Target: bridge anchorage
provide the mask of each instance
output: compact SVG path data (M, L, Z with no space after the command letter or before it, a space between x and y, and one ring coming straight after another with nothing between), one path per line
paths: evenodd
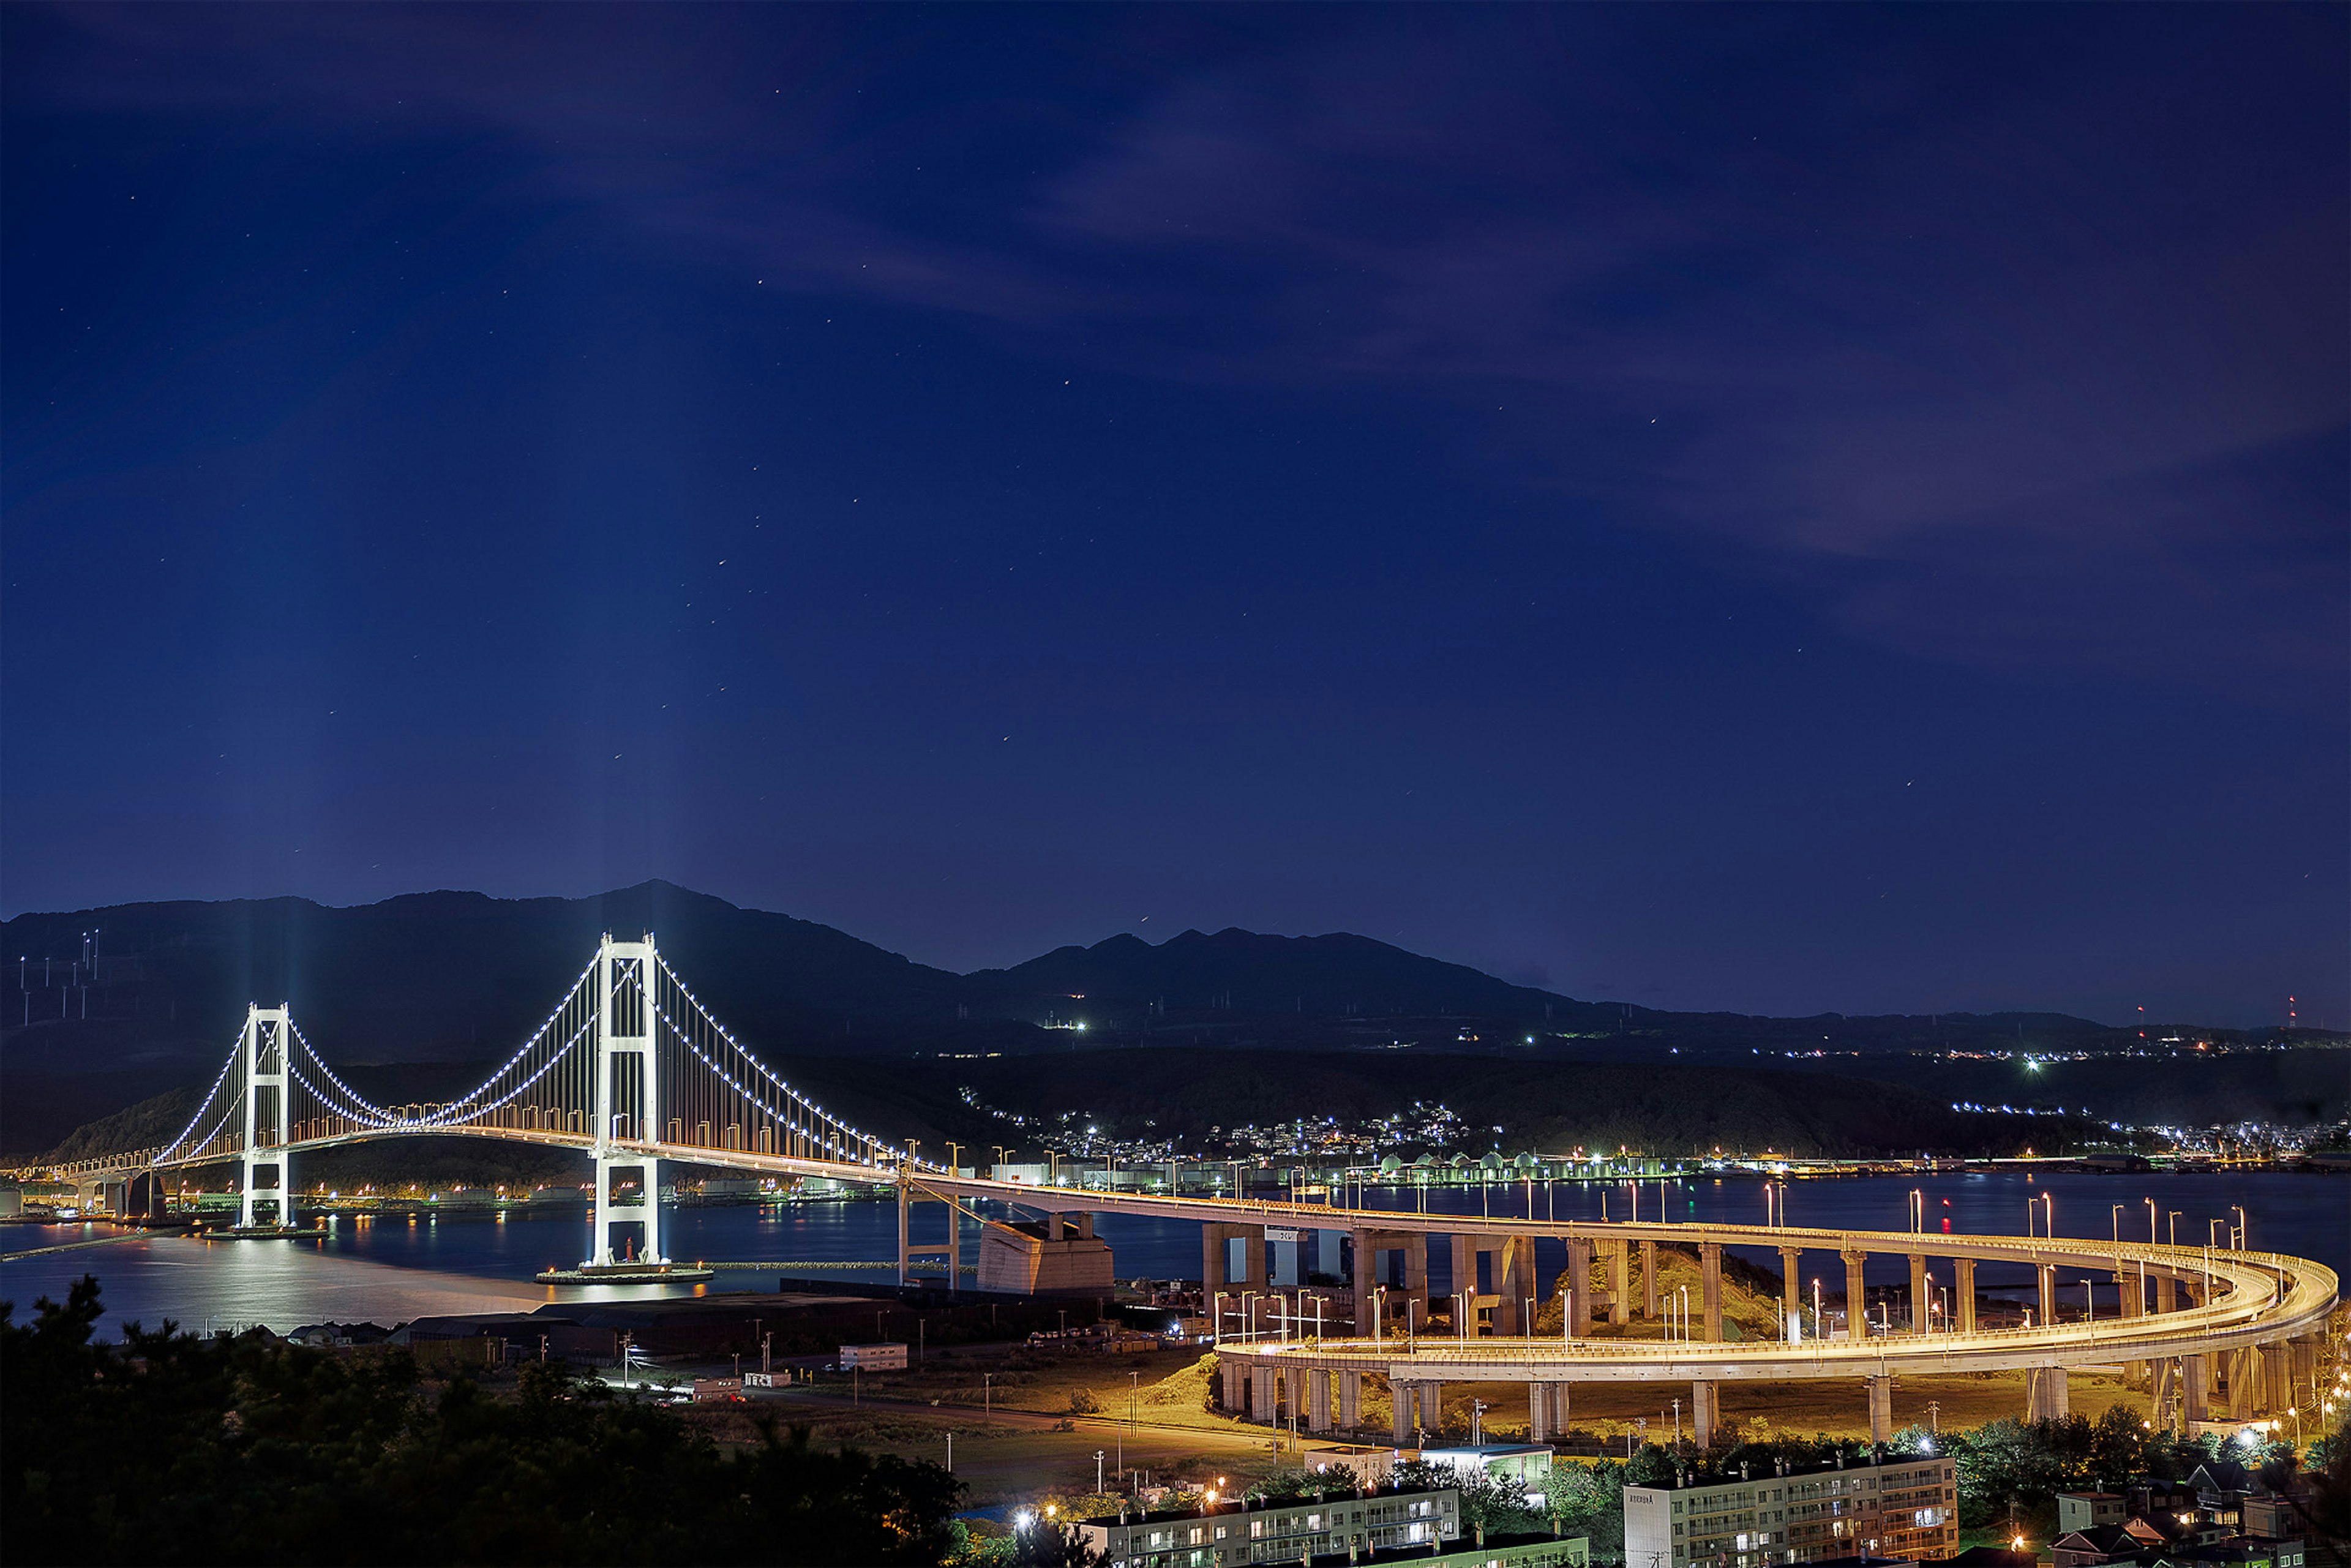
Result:
M902 1152L826 1113L746 1050L675 976L649 934L635 943L603 938L593 957L539 1029L482 1083L447 1103L380 1106L342 1082L296 1024L287 1007L251 1007L238 1040L204 1100L177 1139L160 1150L102 1163L111 1170L140 1169L152 1191L161 1172L237 1161L243 1176L238 1224L211 1234L224 1239L317 1237L298 1221L293 1170L297 1153L400 1136L484 1136L579 1149L594 1161L587 1257L575 1268L549 1270L537 1277L546 1283L703 1281L714 1272L668 1258L661 1181L663 1162L681 1160L783 1175L893 1182L909 1163Z

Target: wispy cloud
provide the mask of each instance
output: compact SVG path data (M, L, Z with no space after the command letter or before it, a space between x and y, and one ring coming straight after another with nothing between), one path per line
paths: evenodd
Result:
M774 287L841 293L980 320L1061 351L1183 379L1377 388L1482 412L1500 469L1620 524L1662 528L1826 591L1851 632L1944 659L2106 663L2254 694L2336 692L2344 632L2342 464L2350 371L2342 94L2220 76L2196 102L2171 101L2160 86L2213 29L2336 27L2306 16L2204 16L2163 28L2044 18L2046 65L2007 68L1997 89L1970 78L1970 41L1834 24L1809 14L1555 12L1340 13L1259 33L1103 23L1087 58L1122 57L1120 26L1148 31L1164 64L1124 72L1061 138L948 184L880 178L1001 132L1020 89L925 104L903 78L923 38L851 37L845 12L590 8L243 7L64 11L36 72L18 57L11 93L57 110L266 114L371 137L479 134L516 146L549 198L593 204L700 265L753 269Z

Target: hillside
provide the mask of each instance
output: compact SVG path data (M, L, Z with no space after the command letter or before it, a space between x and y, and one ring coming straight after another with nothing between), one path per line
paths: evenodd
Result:
M1650 1099L1641 1064L1802 1065L1828 1074L1882 1074L1925 1092L1926 1099L2051 1103L2037 1085L2012 1084L2012 1055L2140 1047L2145 1037L2058 1013L1782 1019L1667 1012L1555 995L1349 933L1305 936L1186 931L1155 946L1127 935L964 976L923 965L831 927L653 882L590 898L505 900L445 891L337 909L299 899L146 904L12 918L0 930L21 961L0 971L0 1150L46 1150L78 1127L176 1086L210 1082L252 999L290 1002L306 1035L340 1065L474 1062L524 1039L573 979L601 933L655 932L679 970L734 1030L772 1061L839 1059L851 1071L817 1068L850 1103L876 1101L867 1125L918 1113L894 1102L928 1093L868 1065L917 1057L1011 1058L1115 1045L1180 1048L1281 1061L1290 1075L1354 1071L1348 1062L1289 1061L1412 1047L1416 1074L1499 1083L1496 1120L1531 1114L1508 1103L1529 1074L1606 1082L1622 1126L1645 1139L1679 1140L1767 1124L1788 1138L1844 1139L1835 1092L1761 1092L1750 1108ZM2326 1072L2294 1071L2228 1100L2253 1113L2271 1099L2317 1116L2330 1104ZM2151 1109L2150 1074L2064 1073L2067 1089L2095 1079ZM2187 1063L2166 1077L2165 1103L2191 1105L2203 1062ZM1228 1076L1230 1100L1203 1111L1210 1124L1259 1100ZM2001 1054L1967 1071L1921 1064L1957 1051ZM1436 1054L1513 1059L1507 1068L1426 1064ZM1896 1141L1935 1142L1934 1127L1919 1121ZM2245 1032L2205 1030L2196 1037L2241 1046ZM1587 1118L1574 1123L1586 1141L1613 1136ZM1130 1069L1144 1080L1168 1076L1155 1061ZM99 932L93 973L82 939Z

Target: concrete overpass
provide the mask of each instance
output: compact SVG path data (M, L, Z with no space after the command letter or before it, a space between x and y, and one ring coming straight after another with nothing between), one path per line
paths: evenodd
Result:
M917 1170L900 1184L903 1270L921 1253L955 1254L955 1247L909 1248L904 1215L914 1202L993 1200L1046 1214L1117 1212L1197 1221L1204 1227L1204 1296L1270 1293L1261 1272L1230 1270L1233 1251L1253 1265L1267 1229L1337 1230L1354 1239L1353 1331L1343 1336L1308 1336L1297 1312L1284 1312L1278 1331L1219 1343L1225 1407L1267 1422L1292 1416L1311 1432L1358 1427L1364 1376L1385 1380L1396 1443L1434 1424L1447 1383L1524 1384L1533 1436L1565 1431L1576 1383L1687 1382L1700 1444L1711 1439L1722 1382L1853 1381L1867 1401L1874 1437L1890 1435L1893 1377L1958 1373L2026 1373L2028 1418L2067 1414L2067 1368L2126 1363L2149 1379L2158 1412L2174 1425L2284 1409L2311 1381L2339 1281L2325 1265L2284 1255L2069 1238L2022 1238L1669 1222L1569 1222L1418 1213L1301 1202L1081 1191ZM1862 1301L1864 1265L1872 1255L1903 1257L1909 1265L1910 1331L1854 1338L1725 1342L1720 1269L1726 1247L1777 1250L1782 1260L1782 1322L1798 1315L1802 1254L1834 1251L1844 1267L1848 1302ZM1663 1244L1690 1249L1698 1259L1702 1290L1681 1340L1593 1339L1597 1317L1620 1325L1660 1317L1656 1250ZM1977 1325L1975 1270L1987 1262L2031 1270L2039 1299L2032 1327L1988 1329ZM1450 1239L1455 1281L1485 1279L1485 1287L1458 1297L1447 1333L1429 1332L1424 1247L1431 1234ZM2110 1275L2119 1286L2120 1312L2106 1320L2056 1322L2059 1270ZM1532 1255L1538 1237L1564 1242L1570 1261L1561 1281L1586 1281L1584 1290L1539 1292ZM1955 1311L1942 1328L1924 1307L1935 1262L1949 1262ZM1398 1249L1406 1255L1402 1286L1381 1286L1366 1266ZM1563 1294L1561 1331L1536 1336L1529 1312Z

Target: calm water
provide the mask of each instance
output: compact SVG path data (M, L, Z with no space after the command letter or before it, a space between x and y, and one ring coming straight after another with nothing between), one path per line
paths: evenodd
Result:
M36 1296L60 1297L82 1272L97 1273L105 1287L109 1333L124 1321L268 1324L278 1331L321 1320L396 1322L428 1314L527 1310L544 1302L683 1293L684 1287L547 1288L530 1280L543 1267L576 1262L586 1246L585 1209L530 1214L339 1219L324 1242L211 1243L159 1236L0 1264L0 1294L26 1312ZM1905 1230L1911 1189L1926 1193L1929 1229L1963 1234L2022 1234L2027 1196L2051 1194L2061 1235L2111 1235L2116 1202L2126 1239L2147 1239L2149 1197L2166 1230L2175 1209L2181 1243L2201 1241L2209 1221L2244 1205L2253 1247L2307 1255L2351 1277L2351 1178L2277 1174L2090 1176L2000 1174L1808 1181L1790 1185L1786 1220L1792 1225ZM832 1202L794 1206L680 1208L671 1214L668 1249L681 1260L877 1260L895 1257L895 1206L876 1202ZM1629 1218L1625 1186L1495 1185L1491 1188L1429 1192L1432 1212L1526 1216L1531 1195L1534 1220L1602 1218ZM1196 1225L1105 1214L1096 1222L1123 1277L1196 1277L1202 1263ZM1664 1218L1762 1222L1762 1187L1750 1178L1704 1178L1666 1185ZM0 1227L0 1249L10 1251L109 1232L105 1227ZM723 1270L708 1290L773 1290L778 1273ZM1871 1281L1894 1283L1907 1272L1899 1256L1873 1260ZM931 1205L917 1208L918 1240L938 1237L944 1211ZM1546 1281L1564 1262L1563 1247L1541 1242L1537 1260ZM1415 1207L1416 1194L1374 1189L1371 1200L1381 1207ZM1988 1292L2025 1286L1986 1267L1979 1281ZM1657 1186L1643 1184L1639 1218L1659 1218ZM1442 1243L1431 1262L1432 1289L1450 1288ZM831 1278L882 1282L893 1277L882 1270L840 1270ZM1840 1267L1827 1255L1805 1258L1805 1270L1831 1276ZM791 1283L828 1277L820 1271L792 1270ZM1769 1250L1753 1255L1777 1269Z

